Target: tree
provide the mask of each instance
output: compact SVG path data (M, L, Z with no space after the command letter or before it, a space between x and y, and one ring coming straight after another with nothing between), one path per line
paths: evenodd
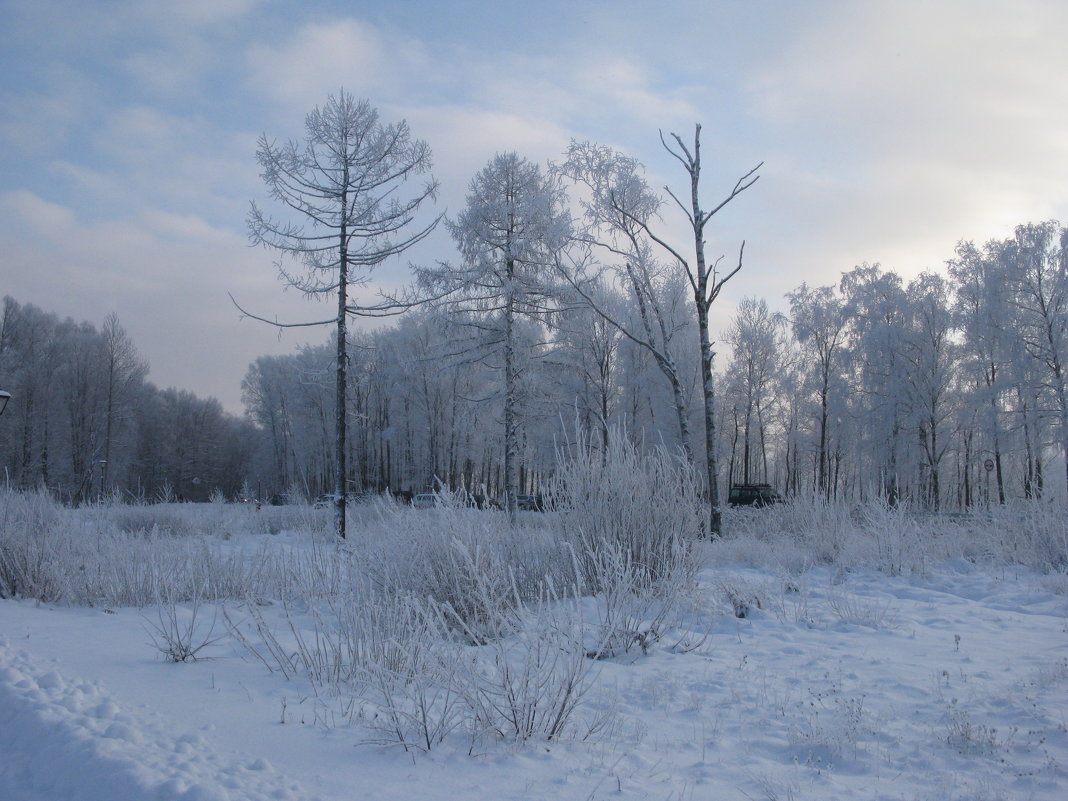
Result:
M472 179L464 210L446 225L457 245L462 261L419 270L422 285L453 296L447 304L463 315L474 334L467 352L485 360L499 359L504 381L504 482L509 516L515 521L518 480L519 421L517 415L523 369L521 318L537 319L548 311L548 302L553 293L550 283L550 270L570 236L570 220L559 181L514 152L498 154Z
M836 295L834 286L811 288L804 284L795 291L787 294L791 309L791 323L795 338L813 358L810 362L814 374L819 410L818 435L817 490L829 499L831 494L828 453L830 414L834 395L841 385L840 374L848 318L843 301Z
M693 236L692 256L683 254L689 249L674 246L652 229L659 201L646 198L637 170L616 158L601 159L608 169L601 169L601 178L585 167L584 174L595 178L594 182L587 181L596 199L599 192L607 202L601 204L607 224L617 230L624 240L625 248L619 254L630 260L643 249L635 236L640 232L662 249L686 275L692 295L699 336L702 394L704 409L706 469L710 506L709 533L717 537L722 531L716 451L715 395L713 362L715 355L710 330L711 308L724 286L742 267L744 241L739 252L738 264L725 274L719 272L722 257L709 263L706 257L706 228L714 216L758 180L759 164L740 178L725 198L707 211L701 208L700 185L702 164L700 139L701 125L695 125L694 143L689 147L677 133L670 134L671 143L661 134L661 142L666 151L682 165L689 179L689 197L685 203L667 186L664 190L686 217ZM600 158L595 151L590 151L595 158Z
M925 462L925 494L928 504L937 511L941 502L941 464L949 446L949 438L943 428L953 412L952 391L959 350L953 341L953 320L949 302L949 292L946 280L938 274L925 272L912 281L907 287L908 309L911 321L904 354L908 364L907 377L911 405Z
M1000 399L1006 387L1012 324L1004 278L998 268L997 243L991 242L981 249L972 242L960 241L956 248L956 258L947 262L955 297L954 306L955 325L963 334L961 366L971 388L969 400L972 404L973 417L980 423L980 431L990 438L999 503L1006 503ZM967 506L972 502L971 479L973 459L965 458L964 501ZM972 449L970 438L965 439L966 456L970 458Z
M847 330L850 340L855 413L861 428L855 444L880 461L880 491L891 505L896 504L902 492L902 476L907 475L906 462L913 450L906 441L908 404L906 394L908 366L903 354L907 329L905 312L906 300L900 277L894 272L884 272L878 264L863 264L843 274L839 287L845 303L844 313L848 321Z
M740 409L740 433L742 437L741 474L742 483L751 484L757 472L755 463L759 447L760 474L763 481L768 481L768 468L765 413L771 399L773 386L788 350L785 331L786 321L782 315L771 313L765 301L744 297L724 339L732 348L732 357L727 369L728 387L734 402ZM736 478L732 470L729 477L732 481ZM732 450L732 463L736 460Z
M673 246L651 230L647 221L641 225L651 239L664 249L685 271L691 288L698 328L704 410L706 466L710 506L709 533L713 538L723 533L718 484L718 470L715 443L716 434L715 419L714 353L711 335L711 309L726 283L742 269L745 243L741 244L736 265L725 274L720 272L721 257L709 262L706 257L706 228L713 217L760 178L757 174L762 162L742 176L727 195L709 210L702 210L700 198L700 184L702 164L700 139L701 127L697 124L691 149L678 134L671 133L672 145L661 135L661 142L666 151L682 165L689 179L689 199L684 203L669 187L664 189L685 216L693 236L693 257L683 255L683 250Z
M252 203L248 221L251 242L276 251L280 255L276 265L283 282L309 296L337 295L337 315L331 319L305 323L279 323L248 315L280 327L336 324L335 525L338 536L344 539L347 491L347 324L349 316L380 316L400 313L407 305L386 299L379 303L363 306L353 297L355 288L366 285L374 268L425 238L435 227L440 217L411 232L423 202L434 197L438 184L431 178L405 193L409 180L429 173L432 153L425 142L413 139L405 122L387 125L380 122L378 112L366 100L357 100L343 90L306 116L304 142L290 141L280 146L261 135L257 155L270 196L301 222L275 221Z
M103 459L102 490L107 493L110 489L113 471L113 447L116 431L132 417L132 400L136 390L148 373L148 363L140 355L131 339L119 322L117 314L111 313L106 317L102 328L105 390L105 425Z
M1037 379L1039 394L1059 425L1065 464L1065 481L1068 488L1068 229L1062 228L1055 220L1039 224L1019 225L1015 231L1015 239L1008 242L1000 253L1009 291L1010 304L1016 309L1016 331L1026 355L1032 362Z
M600 267L593 276L587 274L590 266L599 266L600 260L595 254L593 265L588 264L586 259L575 259L558 264L561 275L588 306L632 343L649 354L670 386L681 446L689 463L694 463L689 426L689 414L685 382L675 356L673 341L679 329L671 302L672 277L653 257L647 226L662 206L662 202L646 183L639 162L609 148L595 144L572 142L558 171L583 189L586 197L580 201L585 224L575 237L595 253L607 253L618 281L629 295L637 312L637 324L633 324L606 300L611 296L599 291Z
M557 360L558 373L554 383L566 393L560 400L565 403L573 402L579 428L592 444L594 428L600 432L599 442L602 454L607 454L610 436L610 418L618 395L619 385L616 367L622 334L614 324L588 306L577 304L562 313L556 322L558 355ZM622 306L621 297L609 287L597 287L598 303L610 308Z

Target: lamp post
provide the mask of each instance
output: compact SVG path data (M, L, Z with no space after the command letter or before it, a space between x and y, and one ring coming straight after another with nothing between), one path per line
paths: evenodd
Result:
M0 415L2 415L11 397L10 393L4 390L0 390Z

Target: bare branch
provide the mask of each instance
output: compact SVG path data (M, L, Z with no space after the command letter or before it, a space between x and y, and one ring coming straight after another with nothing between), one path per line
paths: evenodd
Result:
M242 316L266 323L277 328L311 327L330 324L334 324L338 321L336 317L325 320L311 322L289 323L282 323L275 320L271 320L252 313L243 308L234 298L230 292L227 293L235 307L241 312Z

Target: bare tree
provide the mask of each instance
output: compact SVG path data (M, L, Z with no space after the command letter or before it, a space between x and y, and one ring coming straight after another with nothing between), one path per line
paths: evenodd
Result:
M757 173L763 163L758 164L739 179L727 195L709 210L703 210L700 199L700 184L702 164L700 139L701 125L697 123L692 146L688 146L678 134L670 134L670 142L661 134L661 142L666 151L682 165L689 179L689 198L684 202L667 186L665 190L686 218L693 235L693 256L684 255L684 249L675 247L651 229L649 220L639 221L643 231L684 269L692 292L699 334L703 400L704 404L706 467L710 507L709 532L714 538L722 533L722 525L718 483L718 470L715 443L715 393L713 363L715 355L710 329L711 309L726 283L742 269L745 242L740 245L737 264L725 273L719 271L723 256L709 262L706 257L705 229L713 217L760 178Z
M438 184L431 177L404 194L409 180L430 173L432 152L424 141L412 139L406 122L387 125L380 122L378 112L366 100L357 100L343 90L306 116L304 141L279 145L261 135L257 155L270 196L285 209L297 215L301 222L278 221L266 215L253 202L248 219L251 242L278 252L277 266L283 282L310 296L337 294L337 315L330 319L304 323L282 323L248 315L280 327L336 324L336 369L335 518L337 535L344 539L347 490L346 434L347 392L347 323L349 316L382 316L400 313L409 305L386 299L374 304L362 304L353 297L355 287L365 286L373 269L387 259L400 254L427 236L439 219L412 230L421 204L435 195Z

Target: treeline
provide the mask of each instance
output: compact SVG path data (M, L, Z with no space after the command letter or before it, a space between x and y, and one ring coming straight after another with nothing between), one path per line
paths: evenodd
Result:
M762 303L743 303L727 335L734 352L726 371L724 424L734 480L767 479L781 483L791 494L810 493L851 500L880 496L892 503L904 497L923 506L961 508L1013 498L1064 497L1068 481L1068 232L1055 221L1017 226L1014 237L977 246L971 242L959 243L946 275L926 272L906 284L897 274L866 264L844 274L838 286L801 287L788 295L789 317L771 317Z
M946 274L926 272L909 282L877 265L862 265L844 274L838 285L801 287L787 295L787 314L773 313L764 300L744 299L722 337L717 432L723 482L773 483L786 493L853 501L879 497L934 508L962 508L1014 498L1063 497L1068 480L1064 443L1068 434L1068 293L1066 231L1056 222L1021 225L1010 240L960 244ZM559 450L579 441L601 448L611 428L623 429L634 442L679 448L680 458L702 457L697 336L685 305L685 279L666 267L640 296L655 299L659 355L623 332L643 330L639 295L606 285L597 288L599 314L587 304L562 302L542 323L524 320L520 393L521 491L536 492L556 463ZM498 495L502 488L502 392L499 366L463 345L468 329L445 307L412 313L395 326L352 338L349 486L355 491L426 490L438 481ZM250 369L243 384L248 411L269 443L274 481L281 485L297 484L311 494L332 488L332 344L288 356L260 358ZM656 355L671 359L678 391Z
M0 386L14 396L0 422L0 460L5 486L22 489L46 488L58 498L73 504L115 495L129 500L207 500L213 492L234 497L250 473L251 459L259 433L251 423L226 413L217 399L202 399L184 390L157 388L146 380L149 366L113 313L100 326L63 318L5 296L0 314Z
M980 244L961 242L945 273L926 272L909 281L874 264L855 267L833 286L799 286L776 314L763 299L742 300L719 342L717 439L723 484L768 482L787 494L855 501L878 497L950 510L1016 498L1064 497L1068 479L1068 231L1056 222L1020 225L1012 238ZM334 343L305 347L292 355L259 357L241 383L248 419L227 415L217 401L174 389L160 390L146 381L147 365L113 315L98 329L5 298L0 323L0 384L16 396L0 424L0 462L11 487L46 487L65 500L77 502L116 492L130 498L206 500L214 490L228 497L290 490L309 498L334 489ZM597 311L564 290L552 313L517 324L517 422L521 492L538 492L554 471L561 451L576 445L601 450L615 428L643 447L666 445L691 461L704 456L698 342L683 275L663 266L638 296L623 284L599 283ZM498 356L471 347L470 321L448 306L426 306L377 331L350 334L349 487L352 492L423 491L440 483L495 495L503 491L503 381ZM655 353L624 331L642 331L653 299L658 343Z

